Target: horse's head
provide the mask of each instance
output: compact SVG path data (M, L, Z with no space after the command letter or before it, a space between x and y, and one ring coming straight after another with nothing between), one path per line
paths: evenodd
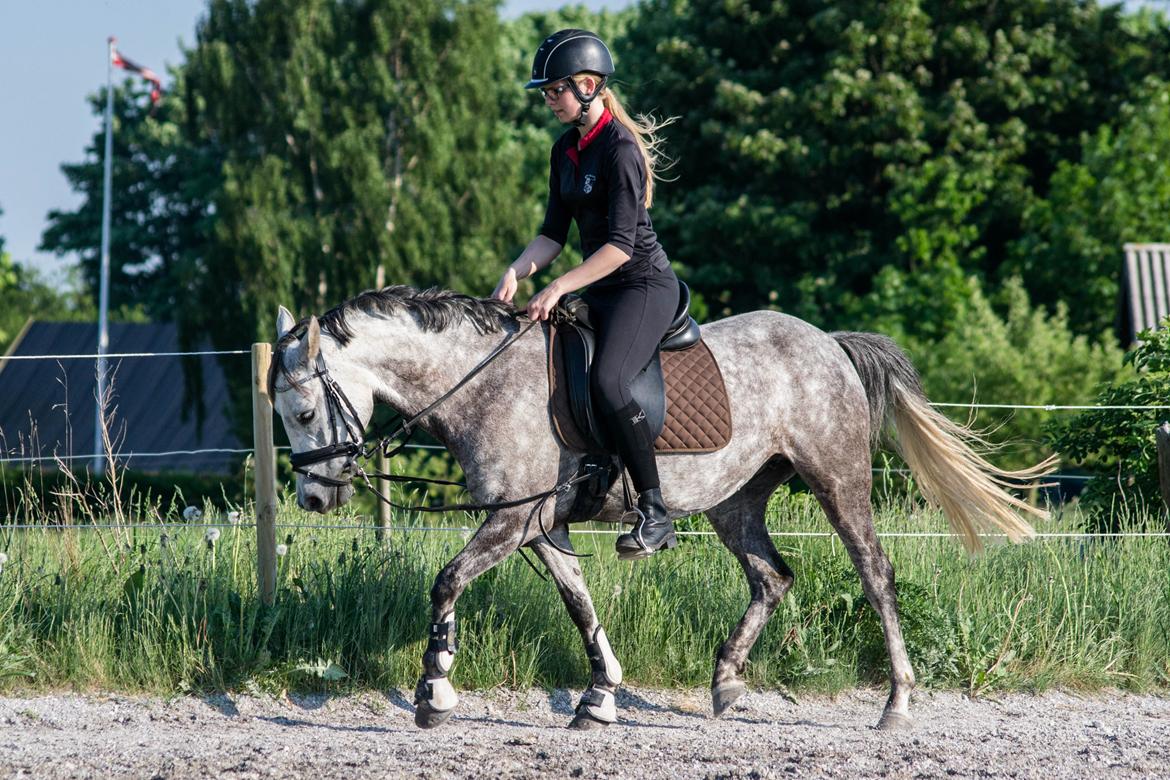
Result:
M354 473L356 452L362 443L363 431L373 412L374 394L369 374L343 357L341 350L329 349L328 364L323 354L320 325L314 316L299 328L288 310L280 306L277 322L277 339L269 385L276 411L280 414L292 449L297 476L297 500L302 508L323 514L346 503L355 492L350 482Z

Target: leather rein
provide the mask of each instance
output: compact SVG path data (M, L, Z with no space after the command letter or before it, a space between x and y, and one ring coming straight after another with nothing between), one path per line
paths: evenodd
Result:
M330 373L320 352L316 356L314 373L306 379L320 379L326 401L332 442L326 446L290 455L293 471L311 480L334 487L350 486L354 479L361 478L365 485L381 502L399 510L435 513L457 511L492 511L535 503L529 521L535 514L544 539L558 551L574 557L589 557L561 547L549 536L543 520L543 507L551 497L567 493L575 485L593 477L599 469L588 465L568 479L551 489L517 499L479 504L461 503L434 507L402 505L385 496L373 485L371 478L399 482L418 482L467 488L464 483L447 480L366 471L358 462L359 458L369 459L380 452L387 458L395 456L408 445L419 421L456 393L539 322L533 320L516 334L499 345L457 383L421 411L400 423L393 431L367 442L359 428L360 418L353 404ZM338 479L314 472L309 466L340 457L346 458L341 472L350 479ZM338 417L345 429L345 440L338 440ZM394 441L403 436L399 444Z

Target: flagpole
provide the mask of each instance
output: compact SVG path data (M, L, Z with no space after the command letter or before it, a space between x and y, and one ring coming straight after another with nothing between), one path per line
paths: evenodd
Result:
M108 339L108 317L110 258L110 235L112 183L112 126L113 99L112 76L116 39L111 36L108 40L107 65L107 97L105 115L105 135L102 220L101 231L100 286L96 381L96 411L95 416L93 473L98 476L104 474L105 456L105 439L103 433L103 417L105 406Z

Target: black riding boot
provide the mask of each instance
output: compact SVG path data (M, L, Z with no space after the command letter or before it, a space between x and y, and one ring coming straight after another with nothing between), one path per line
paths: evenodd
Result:
M659 550L673 548L677 543L674 526L666 510L659 488L651 488L642 492L638 499L638 509L641 515L631 532L620 535L616 542L618 557L622 559L636 559L648 557Z

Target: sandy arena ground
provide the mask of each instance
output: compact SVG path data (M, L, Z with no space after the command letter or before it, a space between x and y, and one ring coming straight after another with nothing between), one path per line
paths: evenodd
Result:
M955 693L917 694L911 709L917 720L912 730L890 733L873 729L884 700L882 691L864 691L792 702L773 692L751 692L721 720L711 719L707 691L624 691L619 697L619 722L600 732L582 733L566 730L578 691L465 693L455 718L435 731L416 730L408 692L341 697L301 696L278 700L243 696L161 699L106 695L57 695L0 699L0 777L73 778L329 778L516 778L561 777L579 778L996 777L1059 778L1170 777L1170 697L1124 695L1114 692L1083 697L1061 693L1009 695L975 702Z

